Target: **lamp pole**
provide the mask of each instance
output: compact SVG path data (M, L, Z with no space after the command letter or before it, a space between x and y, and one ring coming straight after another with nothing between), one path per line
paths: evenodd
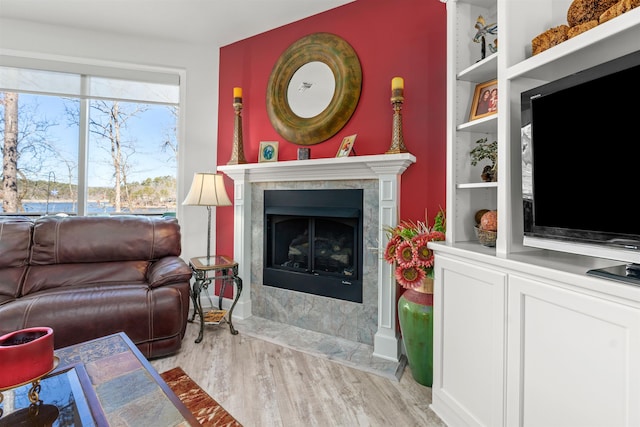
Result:
M206 206L206 207L208 211L208 224L207 245L207 265L211 265L210 260L210 252L211 232L211 206Z

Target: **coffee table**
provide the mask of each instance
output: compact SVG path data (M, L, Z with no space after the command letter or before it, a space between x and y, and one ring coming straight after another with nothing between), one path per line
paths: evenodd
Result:
M125 333L118 333L57 350L53 352L60 362L55 370L40 381L42 388L39 392L39 398L45 406L59 402L54 390L60 392L61 387L67 387L69 391L63 394L72 393L75 407L71 412L73 419L69 425L64 419L69 413L64 404L59 405L58 425L65 426L143 426L174 427L201 426L196 418L179 399L128 337ZM24 386L25 391L15 390L17 400L22 398L30 386ZM11 413L5 410L5 416L0 417L0 426L3 419L10 417Z

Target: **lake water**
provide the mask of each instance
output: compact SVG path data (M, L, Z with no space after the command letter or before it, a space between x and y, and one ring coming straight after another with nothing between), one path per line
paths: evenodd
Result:
M43 214L48 212L48 214L65 213L76 213L76 203L60 202L51 202L50 200L47 211L47 202L33 202L23 203L24 211L25 214ZM114 213L115 209L113 205L96 202L89 202L87 208L87 214ZM175 211L175 208L162 207L158 208L138 208L133 212L137 214L161 214L170 211ZM130 213L127 208L122 209L122 213ZM1 203L0 205L0 212L3 212Z

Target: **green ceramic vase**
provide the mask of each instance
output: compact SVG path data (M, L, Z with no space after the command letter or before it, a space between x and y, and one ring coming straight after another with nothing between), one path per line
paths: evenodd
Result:
M433 378L433 279L425 279L431 283L416 290L410 289L405 290L398 301L398 314L403 341L410 369L413 377L418 383L428 387L432 386Z

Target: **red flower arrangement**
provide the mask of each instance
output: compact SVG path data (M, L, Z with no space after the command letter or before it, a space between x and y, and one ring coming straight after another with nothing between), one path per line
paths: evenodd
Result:
M426 222L401 221L396 227L385 229L389 239L385 249L384 258L389 264L395 265L395 277L399 284L407 289L418 288L426 277L433 278L434 253L427 246L429 241L445 241L446 220L444 211L441 209L435 217L433 227L429 227Z

